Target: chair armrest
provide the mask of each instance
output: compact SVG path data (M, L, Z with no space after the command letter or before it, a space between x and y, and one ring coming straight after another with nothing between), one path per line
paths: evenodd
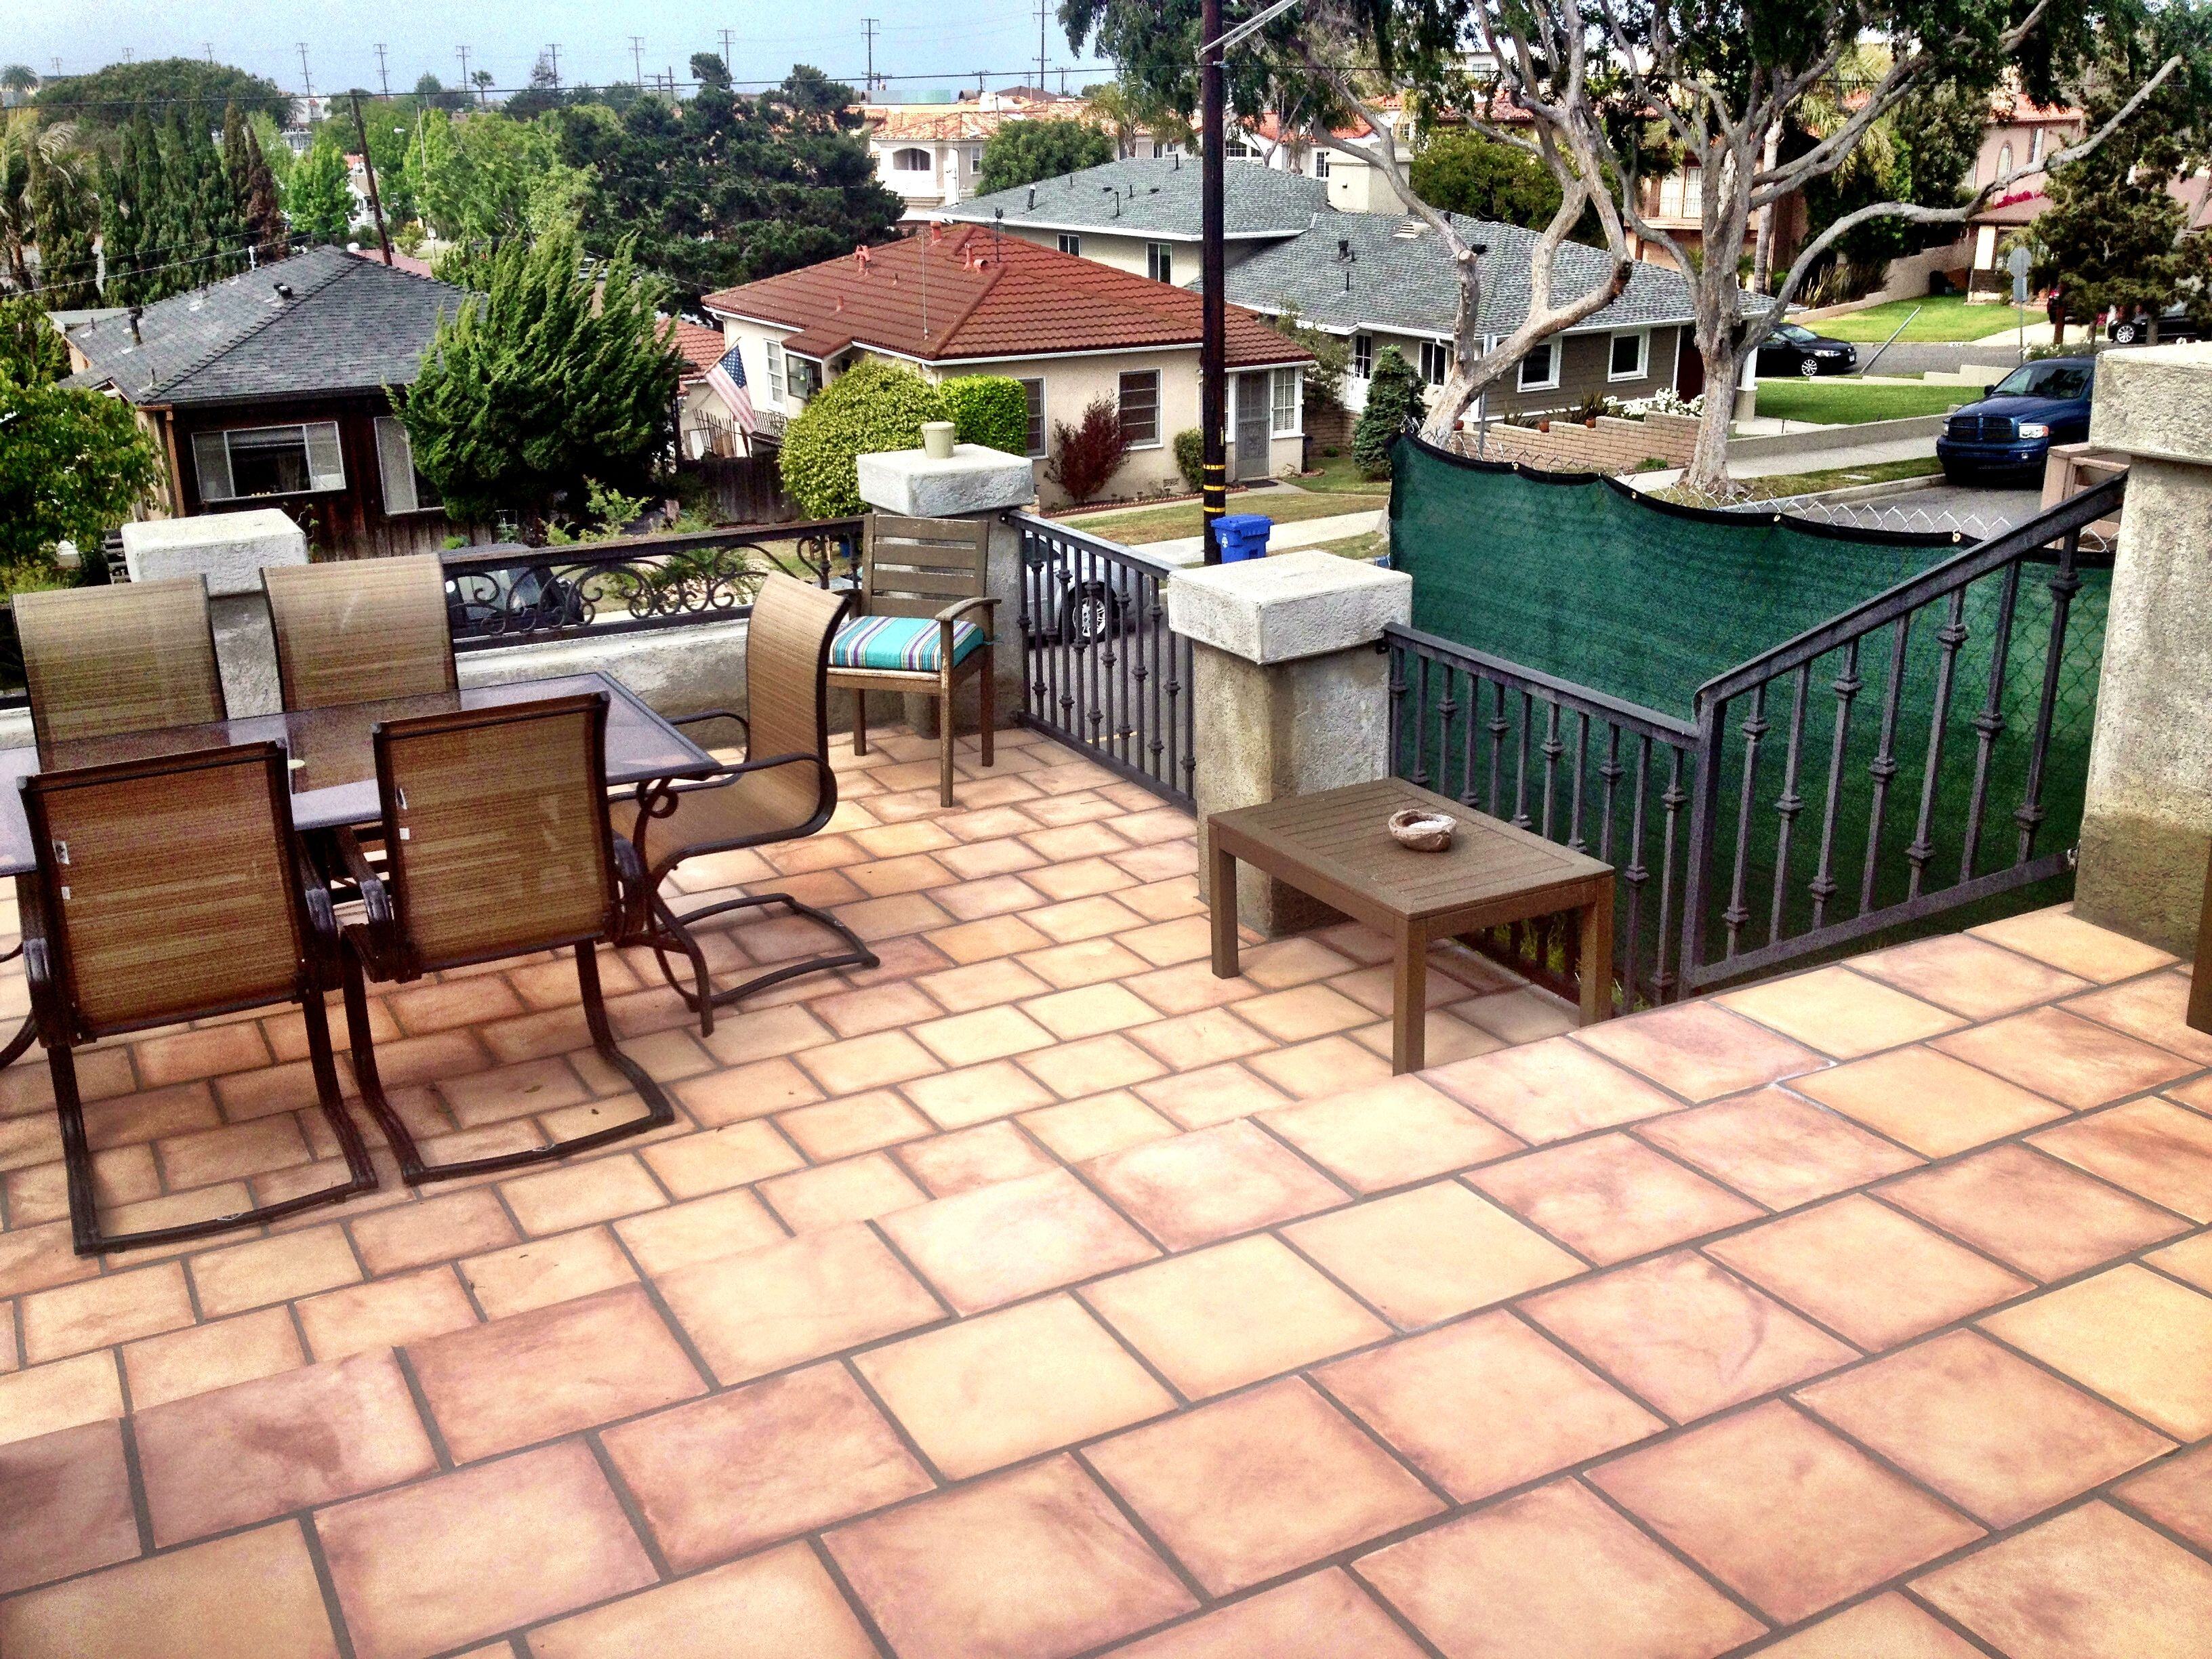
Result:
M641 855L632 841L617 833L611 838L611 848L616 867L616 885L617 898L617 933L611 943L619 945L644 937L649 929L652 889L648 882Z
M980 609L989 611L991 614L984 620L987 631L995 627L995 607L1000 602L998 595L984 595L960 600L936 614L934 620L940 623L950 623L961 618L966 612Z
M686 716L668 718L667 724L680 728L712 720L726 720L734 722L745 731L748 744L750 737L749 722L746 717L726 709L713 709Z
M366 915L367 928L372 951L381 965L397 958L398 944L397 919L385 880L369 861L356 832L349 827L336 830L333 836L349 875L359 890Z
M21 951L31 1005L31 1016L41 1041L50 1047L69 1045L71 1018L59 979L36 881L18 881Z

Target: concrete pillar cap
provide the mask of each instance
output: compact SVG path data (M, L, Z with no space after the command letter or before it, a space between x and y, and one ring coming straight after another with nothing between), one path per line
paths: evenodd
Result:
M305 534L281 509L268 508L126 523L120 528L126 566L134 582L204 574L210 596L217 599L260 592L260 572L264 567L306 564L308 560Z
M1410 623L1413 584L1411 575L1315 550L1298 550L1261 559L1178 570L1167 585L1170 626L1194 641L1262 665L1321 655L1377 641L1387 624Z
M2107 351L2098 356L2089 441L2093 446L2139 457L2212 467L2212 342Z
M857 460L858 488L861 499L876 510L907 516L940 518L1024 507L1036 496L1034 470L1028 459L973 443L957 444L951 458L935 459L921 449L861 454Z

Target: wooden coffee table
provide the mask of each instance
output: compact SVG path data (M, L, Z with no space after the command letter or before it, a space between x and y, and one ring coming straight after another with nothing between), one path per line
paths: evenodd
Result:
M1579 913L1583 1023L1602 1020L1612 1014L1612 914L1613 870L1607 865L1401 780L1387 779L1211 815L1209 821L1213 973L1225 978L1239 972L1235 861L1240 860L1392 938L1395 949L1393 1073L1419 1070L1425 1063L1426 951L1433 941L1572 909ZM1386 819L1405 806L1444 812L1459 820L1452 846L1442 853L1417 853L1401 847L1385 829Z

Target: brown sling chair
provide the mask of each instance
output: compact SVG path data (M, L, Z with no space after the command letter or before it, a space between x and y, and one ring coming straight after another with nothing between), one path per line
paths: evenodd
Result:
M327 895L294 836L285 750L272 743L33 775L22 780L24 807L39 862L35 881L25 884L25 955L38 1036L46 1049L63 1138L73 1238L79 1254L173 1243L274 1218L374 1188L377 1180L363 1143L343 1107L323 998L337 975L338 933ZM345 1177L319 1190L217 1217L114 1236L101 1229L72 1047L114 1035L285 1001L302 1006L319 1102L345 1163Z
M374 732L385 860L381 872L369 866L355 836L338 839L363 898L368 920L345 928L343 957L347 1020L362 1098L388 1138L409 1185L517 1167L588 1149L675 1121L672 1106L657 1082L617 1047L605 1010L595 951L599 941L618 942L638 931L647 893L631 844L613 835L605 772L605 692L383 723ZM565 947L574 950L584 1012L596 1053L629 1083L647 1107L644 1115L550 1145L445 1163L429 1163L382 1091L369 1031L364 976L404 981L434 971Z
M283 706L289 711L456 690L459 684L445 596L442 562L434 554L264 568L261 578L270 613Z
M836 783L828 757L826 674L830 645L848 599L777 574L766 574L751 611L745 661L747 715L719 709L674 720L681 727L717 720L736 723L746 735L745 759L700 781L656 786L645 793L633 836L653 896L653 945L668 981L701 1018L702 1034L712 1034L714 1010L777 983L815 971L879 965L877 956L837 918L780 892L756 894L711 903L678 915L659 894L662 881L686 859L805 837L823 828L836 806ZM828 928L844 948L773 968L734 987L715 990L692 929L712 916L775 904ZM694 983L687 989L671 965L672 951L687 957Z

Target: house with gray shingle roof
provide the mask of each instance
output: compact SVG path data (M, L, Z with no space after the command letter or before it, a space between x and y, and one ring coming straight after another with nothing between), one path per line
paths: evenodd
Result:
M459 310L465 291L341 249L316 248L146 307L63 320L75 372L67 383L127 399L157 440L169 471L167 507L173 516L275 506L297 518L319 550L351 553L413 551L440 547L450 531L435 489L415 471L404 428L393 411L387 389L413 383L442 317Z

